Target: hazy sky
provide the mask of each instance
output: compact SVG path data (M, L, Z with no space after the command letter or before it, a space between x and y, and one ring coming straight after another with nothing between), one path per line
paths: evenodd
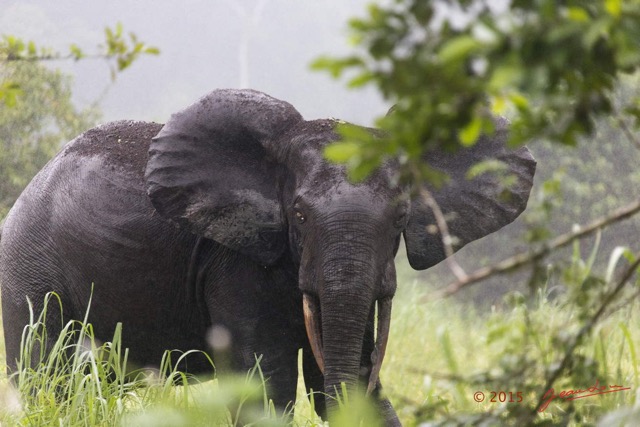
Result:
M125 30L135 32L140 39L161 49L161 55L144 57L110 83L109 68L102 60L86 60L75 63L58 61L51 64L75 75L74 98L79 105L99 100L107 120L125 118L165 122L172 112L179 110L215 88L239 87L243 78L251 88L258 89L290 102L307 118L336 117L366 125L388 109L374 90L348 91L343 82L334 81L326 75L309 69L310 61L322 54L337 54L347 52L347 20L352 16L365 14L367 0L329 0L311 1L289 0L184 0L180 2L160 2L148 0L94 0L85 2L66 0L1 0L0 5L0 34L11 34L30 40L41 46L50 46L66 52L70 43L77 43L87 52L94 51L96 45L104 40L103 29L122 21ZM244 45L247 50L245 73L241 73L240 56Z

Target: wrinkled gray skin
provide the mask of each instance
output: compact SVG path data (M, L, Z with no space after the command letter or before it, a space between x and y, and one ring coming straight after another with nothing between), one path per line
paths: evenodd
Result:
M22 330L28 321L27 296L40 311L45 293L55 291L62 297L63 315L49 309L48 334L53 339L63 320L83 318L94 283L90 319L100 340L110 340L117 322L123 322L123 343L130 348L130 360L139 366L158 365L164 349L209 349L206 333L214 324L226 327L233 337L230 350L223 355L212 350L214 361L225 359L234 369L245 370L255 365L255 355L263 355L261 366L279 408L295 399L298 349L302 348L306 388L334 395L339 383L366 388L371 373L374 344L374 303L392 300L396 287L394 259L403 232L411 265L419 270L430 267L445 258L440 235L426 232L434 221L431 212L406 189L391 185L396 170L390 162L361 184L348 183L343 167L326 163L321 149L336 138L334 120L305 121L291 105L251 90L216 90L173 117L165 126L140 122L115 122L92 129L70 142L33 180L8 214L0 243L0 282L9 373L16 367ZM456 249L509 223L525 208L536 164L526 148L511 152L504 150L505 124L498 120L499 131L494 138L484 137L473 149L451 154L433 151L427 154L427 162L451 175L451 184L433 193L449 220L450 232L458 238ZM508 192L487 174L471 182L463 178L469 165L491 156L504 160L519 182ZM314 308L323 374L314 359L303 317L303 293ZM380 410L389 425L399 424L391 405L379 395L380 383L373 380ZM210 370L203 357L192 356L182 368L197 373ZM324 415L325 401L319 394L315 405Z

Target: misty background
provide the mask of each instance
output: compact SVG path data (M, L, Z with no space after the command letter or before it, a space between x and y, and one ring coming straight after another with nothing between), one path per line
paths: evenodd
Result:
M291 0L250 0L234 1L186 0L179 2L157 2L149 0L96 2L58 1L3 0L0 4L0 34L11 34L26 40L33 40L38 47L51 47L66 54L71 43L76 43L88 54L96 51L96 46L104 40L104 28L121 22L126 32L133 32L145 43L160 48L159 56L143 56L111 83L109 65L99 59L51 61L50 65L74 77L74 101L80 108L97 101L103 113L103 122L118 119L152 120L163 123L174 113L214 89L247 87L259 90L292 103L306 119L334 117L364 125L371 125L374 118L386 112L388 107L373 89L348 91L343 83L331 79L326 73L311 72L309 64L320 55L345 53L349 47L346 25L348 19L365 11L367 0L324 0L315 2Z

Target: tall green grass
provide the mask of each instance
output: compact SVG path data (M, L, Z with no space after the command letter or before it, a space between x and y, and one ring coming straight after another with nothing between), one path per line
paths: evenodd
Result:
M44 322L48 310L58 309L56 294L48 294L44 311L38 314L32 312L29 325L25 328L21 345L21 358L12 379L19 385L16 390L7 379L2 380L0 403L0 422L2 426L26 425L31 426L104 426L125 425L148 426L271 425L284 425L290 420L290 413L278 414L266 395L265 379L260 371L258 358L255 367L243 377L228 377L224 381L213 378L196 378L173 368L190 353L166 352L158 370L146 370L131 371L127 369L128 350L122 347L122 326L118 324L111 341L101 344L96 341L92 325L85 321L69 321L54 340L49 352L44 352L47 332Z
M594 251L583 260L575 247L573 257L560 267L549 268L544 285L532 295L510 294L499 304L485 311L452 300L423 301L430 288L416 280L401 284L394 305L390 342L381 376L385 390L405 425L522 425L521 420L541 425L622 425L640 415L640 302L637 297L640 288L637 278L607 313L579 343L572 354L569 367L553 384L555 391L587 388L596 384L629 386L629 390L570 401L555 399L542 414L534 412L547 380L567 351L570 343L611 286L625 259L631 259L630 251L616 250L603 272L593 272ZM2 426L137 426L278 425L315 426L323 424L314 413L300 380L297 403L283 414L276 411L268 398L267 383L257 364L250 372L238 378L193 378L172 368L181 354L167 353L160 369L128 372L128 353L121 343L121 327L117 328L110 343L97 344L92 327L84 322L68 322L49 355L39 352L46 332L42 323L44 313L33 313L31 324L25 329L22 360L17 375L19 389L15 390L4 375L0 381L0 422ZM359 399L347 396L340 404L345 410L332 422L332 426L372 425L371 415ZM499 392L522 395L522 402L500 402ZM55 297L46 309L59 309ZM486 396L481 403L474 398L479 391Z

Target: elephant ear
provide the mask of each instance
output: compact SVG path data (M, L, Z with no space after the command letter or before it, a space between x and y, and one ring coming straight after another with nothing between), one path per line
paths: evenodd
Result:
M273 144L279 134L302 120L301 115L289 104L259 92L250 90L216 90L172 117L152 141L145 175L148 194L155 209L164 217L172 220L194 232L251 257L264 264L273 264L284 251L286 239L276 188L275 176L277 165L273 158Z
M459 149L455 154L438 150L429 150L423 158L431 167L447 174L450 178L441 188L435 189L427 184L427 188L439 206L447 222L449 233L453 239L452 245L454 252L468 243L491 233L514 221L526 207L534 176L536 165L534 158L525 146L513 151L506 148L507 132L507 124L505 119L496 119L495 133L491 136L483 135L473 147ZM408 258L411 266L418 271L433 266L446 258L442 237L436 225L436 220L432 211L418 195L412 201L409 221L404 233ZM504 185L506 180L502 179L494 173L486 172L476 176L472 179L467 179L469 169L477 163L492 159L498 160L506 167L505 174L516 178L515 182Z

